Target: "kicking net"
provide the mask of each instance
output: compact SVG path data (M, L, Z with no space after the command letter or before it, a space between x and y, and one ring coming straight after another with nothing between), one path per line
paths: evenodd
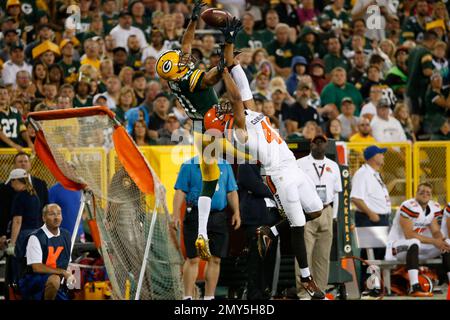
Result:
M112 294L114 299L180 299L182 295L181 269L183 261L174 230L169 226L170 218L166 204L165 189L152 169L124 129L115 121L113 113L106 108L93 107L74 109L31 113L29 117L37 130L36 152L60 182L67 188L78 190L87 188L92 196L86 210L96 222L100 239L98 243L112 287Z

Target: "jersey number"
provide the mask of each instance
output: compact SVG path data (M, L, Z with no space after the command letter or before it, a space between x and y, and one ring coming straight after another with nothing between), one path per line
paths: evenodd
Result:
M17 120L15 119L2 119L0 124L3 130L3 133L9 138L16 138L18 137L17 132Z
M282 139L278 134L271 126L271 124L269 118L266 117L265 121L261 121L261 123L265 137L267 141L269 144L273 141L275 140L278 144L281 144L282 143ZM266 122L267 120L267 124Z

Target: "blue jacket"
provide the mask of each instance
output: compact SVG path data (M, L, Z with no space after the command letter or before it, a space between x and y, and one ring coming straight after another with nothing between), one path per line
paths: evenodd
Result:
M127 121L127 132L131 135L133 131L134 123L138 120L139 116L139 110L142 110L144 114L144 120L146 123L148 128L149 122L149 112L147 106L144 104L141 105L133 108L129 110L125 113L125 118Z
M288 91L290 95L293 95L298 85L298 79L297 77L298 75L295 70L295 65L300 64L304 61L304 63L306 63L306 59L304 57L300 56L293 56L291 64L292 72L286 80L287 91Z

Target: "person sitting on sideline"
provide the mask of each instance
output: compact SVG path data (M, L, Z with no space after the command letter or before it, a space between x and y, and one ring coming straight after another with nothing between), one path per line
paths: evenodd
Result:
M450 240L445 238L438 223L438 218L442 217L442 213L440 204L432 200L432 185L426 182L419 184L415 198L409 199L403 202L397 211L390 231L388 237L385 259L390 260L406 261L410 284L410 288L409 295L416 297L429 297L433 296L433 292L424 292L419 283L418 277L419 271L419 260L430 259L435 258L442 254L443 266L450 282Z
M27 271L23 278L19 280L19 288L24 299L43 300L66 300L67 298L61 288L61 281L63 277L67 284L73 285L75 280L74 276L67 270L68 265L70 261L71 237L68 231L60 228L62 217L61 208L56 204L49 204L44 207L42 217L44 221L44 225L40 228L32 233L28 239L26 250Z

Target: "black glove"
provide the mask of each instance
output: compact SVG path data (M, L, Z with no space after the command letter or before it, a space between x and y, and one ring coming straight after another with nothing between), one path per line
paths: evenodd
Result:
M237 35L238 33L242 28L242 24L240 20L235 17L234 16L232 20L227 19L226 24L226 26L222 28L219 28L220 30L223 34L225 38L225 42L228 43L234 43Z
M195 0L194 3L194 7L192 11L191 20L193 21L197 21L200 15L200 14L202 7L206 6L206 3L203 3L202 0Z

